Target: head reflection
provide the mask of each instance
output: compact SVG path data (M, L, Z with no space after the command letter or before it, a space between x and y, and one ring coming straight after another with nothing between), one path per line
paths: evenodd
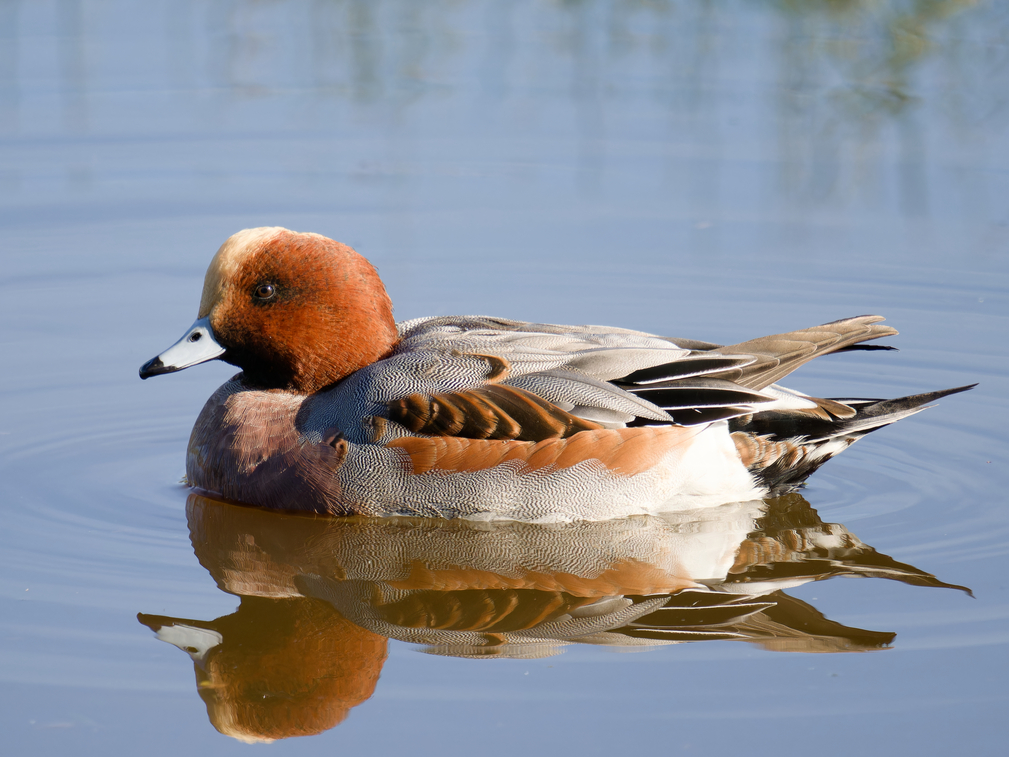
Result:
M879 553L838 524L826 524L800 495L687 512L603 522L546 525L410 519L333 519L269 512L231 505L193 494L187 505L194 552L222 590L242 597L235 613L209 622L140 614L140 621L190 655L210 720L221 733L249 742L318 733L335 726L374 692L390 638L421 645L427 653L463 657L543 657L571 644L637 647L707 640L739 640L780 652L859 652L883 649L895 638L893 633L847 627L826 618L809 605L784 593L783 589L840 575L886 578L917 586L950 587L931 575Z
M374 691L386 653L387 640L352 623L323 601L301 598L270 598L244 595L235 613L210 622L205 622L141 614L140 621L158 633L158 637L183 649L193 658L198 691L207 708L209 719L219 732L249 743L319 733L340 724L351 708L368 699Z

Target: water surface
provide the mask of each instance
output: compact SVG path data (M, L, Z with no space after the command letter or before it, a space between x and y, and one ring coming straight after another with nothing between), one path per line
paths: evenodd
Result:
M0 720L12 753L228 753L249 748L221 733L207 702L210 658L242 670L292 669L260 690L276 698L306 658L334 672L314 734L276 742L283 752L428 753L666 752L781 754L783 742L831 756L858 747L875 753L1004 752L1008 606L1004 586L1009 523L1005 500L1009 249L1009 13L997 2L699 2L110 2L0 3L0 223L6 284L0 307L6 370L0 383L4 526L0 533ZM787 384L821 396L887 397L980 381L978 388L867 438L816 474L798 501L742 504L679 523L637 521L573 541L605 546L588 574L536 552L542 532L403 524L394 537L362 524L283 518L195 499L180 484L189 429L204 400L234 369L217 363L141 384L137 367L176 339L194 318L206 262L234 230L268 224L322 233L353 245L379 267L401 317L474 312L545 322L610 324L725 343L877 311L899 330L898 351L828 356L801 369ZM702 574L734 598L713 607L679 589ZM205 667L170 642L170 628L204 631ZM390 544L432 572L396 574ZM599 572L632 559L659 572L613 573L601 588ZM660 597L688 599L657 617L633 613ZM465 637L419 636L419 621L474 633ZM488 544L462 577L457 545ZM372 544L373 565L353 563Z

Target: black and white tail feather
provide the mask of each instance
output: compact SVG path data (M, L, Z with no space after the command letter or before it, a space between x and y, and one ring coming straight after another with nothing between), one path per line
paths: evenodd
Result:
M895 329L879 325L880 316L859 316L796 332L766 337L728 347L689 340L669 339L678 345L692 350L690 355L673 363L636 371L614 382L619 387L660 407L679 425L698 425L726 419L735 444L750 471L775 495L794 488L830 458L870 432L924 410L940 398L971 389L975 384L892 399L816 398L776 385L775 381L817 356L835 352L869 349L895 349L887 346L865 345L859 342L897 334ZM655 421L639 418L627 425L654 425Z

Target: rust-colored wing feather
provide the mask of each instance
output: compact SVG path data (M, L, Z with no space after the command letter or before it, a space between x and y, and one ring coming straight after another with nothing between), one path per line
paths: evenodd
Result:
M511 440L535 442L550 439L565 439L581 431L601 429L599 424L575 416L530 392L514 387L492 384L463 392L430 395L416 394L389 403L389 417L413 432L433 436L446 436L476 439Z
M403 449L409 458L413 474L424 474L433 471L460 472L484 470L517 460L528 471L566 469L586 460L595 460L614 474L630 476L650 470L675 448L687 449L698 432L697 428L666 426L589 430L564 439L555 438L534 442L511 440L481 440L453 437L401 437L388 443L386 447Z

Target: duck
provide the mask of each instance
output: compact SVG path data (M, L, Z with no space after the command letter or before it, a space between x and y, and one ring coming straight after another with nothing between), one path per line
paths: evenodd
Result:
M825 354L873 347L864 342L898 334L874 314L847 318L811 328L725 345L612 327L533 323L488 316L435 316L396 322L389 296L374 266L349 246L317 234L263 226L237 232L223 243L208 266L196 320L179 341L140 367L142 380L219 359L242 370L212 394L197 418L187 445L186 484L229 501L270 509L336 516L407 516L538 522L591 521L667 512L775 496L798 488L815 469L868 433L922 410L939 398L970 389L973 385L890 399L826 399L785 388L777 382L808 361Z

